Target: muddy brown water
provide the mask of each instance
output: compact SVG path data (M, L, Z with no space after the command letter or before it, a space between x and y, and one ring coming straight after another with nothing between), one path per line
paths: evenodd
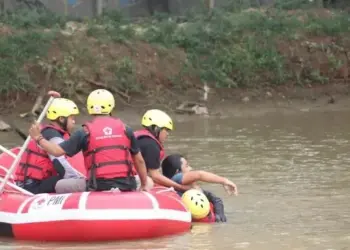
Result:
M238 185L239 197L228 197L220 185L202 185L213 191L224 199L228 223L212 225L194 225L192 231L180 236L151 240L116 243L88 244L53 244L16 242L9 240L3 240L0 249L121 249L211 249L250 249L254 250L267 249L350 249L350 164L349 149L350 131L348 110L339 112L310 112L285 115L281 113L273 113L258 117L247 117L220 119L198 118L176 122L176 130L167 144L168 152L182 152L188 155L192 167L207 170L228 177ZM0 134L1 143L12 147L22 141L10 134Z

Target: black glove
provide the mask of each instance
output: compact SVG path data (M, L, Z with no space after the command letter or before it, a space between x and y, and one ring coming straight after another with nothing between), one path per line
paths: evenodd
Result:
M222 199L216 196L212 193L208 191L204 190L203 191L203 192L211 203L213 204L216 221L217 222L227 222L227 219L224 212L224 205Z

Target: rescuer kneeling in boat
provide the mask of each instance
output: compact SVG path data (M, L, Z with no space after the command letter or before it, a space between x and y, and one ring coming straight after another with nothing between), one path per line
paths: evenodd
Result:
M52 155L48 155L33 139L29 144L20 161L19 166L16 170L16 184L21 187L35 194L40 193L50 193L55 192L55 184L61 179L66 177L70 178L78 174L77 173L67 160L65 156L60 157L56 157ZM73 101L63 98L56 98L50 106L46 115L47 119L50 120L50 124L43 126L40 130L39 126L37 130L41 131L42 137L53 144L57 144L69 138L69 133L74 126L75 122L74 116L80 114L77 106Z
M229 180L225 178L209 172L203 171L192 171L192 168L188 164L187 160L182 155L178 154L173 154L168 156L163 160L162 165L162 171L164 175L176 182L183 185L191 185L195 188L198 188L196 182L199 181L210 183L215 183L222 184L225 189L229 195L233 194L236 195L239 193L235 184ZM224 213L224 207L223 203L221 199L210 192L203 190L203 192L208 199L214 206L214 211L216 218L216 222L226 222L226 217ZM182 196L184 192L178 192L179 195Z
M171 118L164 112L160 110L156 109L151 109L146 112L142 117L141 124L144 128L135 132L136 137L144 160L146 164L147 170L149 175L154 182L160 185L167 187L173 187L176 189L184 191L188 190L191 187L183 185L177 183L161 174L160 169L161 162L164 158L165 154L163 144L166 140L168 136L169 132L173 130L173 122Z
M105 191L105 190L118 189L121 191L132 191L136 190L136 182L133 169L134 163L141 182L141 189L146 191L147 177L146 167L138 146L137 141L131 128L127 127L120 119L111 117L111 113L115 106L115 101L113 95L108 91L104 89L98 89L90 93L87 99L87 111L93 118L84 124L82 128L78 130L67 140L57 145L44 139L40 132L38 124L33 124L29 131L31 137L45 150L51 154L57 156L65 155L72 156L83 150L85 165L88 175L86 190Z

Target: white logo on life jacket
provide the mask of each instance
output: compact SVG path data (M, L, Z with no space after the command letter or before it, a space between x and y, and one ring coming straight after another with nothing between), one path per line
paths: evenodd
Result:
M106 128L102 128L104 129L102 130L104 135L102 136L100 136L96 137L96 140L111 138L119 138L123 136L120 134L113 134L113 132L112 128L108 127L104 127Z
M112 135L112 131L113 133L112 128L108 127L105 127L103 130L103 132L106 136L111 135Z

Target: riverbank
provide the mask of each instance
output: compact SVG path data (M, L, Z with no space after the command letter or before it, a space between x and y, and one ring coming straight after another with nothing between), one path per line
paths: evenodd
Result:
M215 10L210 16L205 12L198 11L182 17L158 17L151 19L143 19L132 23L128 20L122 18L119 13L108 13L100 18L83 22L76 22L42 11L28 13L22 10L1 16L0 35L0 50L1 110L3 114L22 112L28 112L36 97L50 89L54 89L83 105L88 94L91 90L102 87L111 90L116 96L118 107L127 110L144 110L150 107L159 107L172 113L183 102L189 101L207 106L209 114L215 115L234 107L274 105L288 105L309 100L311 104L317 102L334 103L333 96L346 99L349 73L348 51L350 51L349 28L350 22L345 12L324 9L286 10L272 8L266 9L251 9L240 11L227 8Z
M223 91L214 93L209 92L209 98L205 104L208 108L209 114L203 117L218 119L229 117L255 117L267 115L270 113L295 114L309 112L328 112L350 110L350 86L345 84L331 84L311 88L295 87L291 88L281 87L278 89L249 90ZM151 106L147 104L147 99L140 100L133 105L126 104L117 99L114 115L120 117L132 126L139 126L140 118L147 109L152 108L159 108L164 110L170 114L175 121L198 119L197 115L178 113L176 109L161 103ZM3 113L2 116L5 121L12 121L24 130L28 128L31 118L20 118L19 114L28 112L28 107L32 106L34 102L23 102L10 112ZM78 104L82 114L78 118L78 123L81 123L88 118L84 104ZM196 95L192 93L192 96Z
M350 111L349 85L342 85L336 84L307 89L303 88L286 89L284 93L283 91L277 92L273 90L270 92L237 91L234 93L220 93L213 98L209 98L207 104L209 115L200 115L205 119L223 119L232 117L239 118L253 118L277 114L288 115L297 115L305 113L315 114L315 112L325 113L343 111ZM114 115L119 117L135 129L141 128L140 121L145 110L151 107L143 105L139 106L132 106L126 105L117 101L116 109ZM29 102L17 105L15 109L0 116L0 119L7 123L15 124L16 128L25 133L28 131L32 118L20 118L19 114L28 112L28 107L33 104ZM174 109L170 109L161 104L159 104L152 107L162 109L167 111L174 121L175 125L184 121L195 121L201 119L196 115L180 114ZM77 118L77 124L81 124L90 118L84 111L84 105L79 105L81 113ZM21 141L16 132L9 130L9 133L3 134L0 139L8 140L11 138L16 141ZM242 99L249 97L249 101L243 101Z

